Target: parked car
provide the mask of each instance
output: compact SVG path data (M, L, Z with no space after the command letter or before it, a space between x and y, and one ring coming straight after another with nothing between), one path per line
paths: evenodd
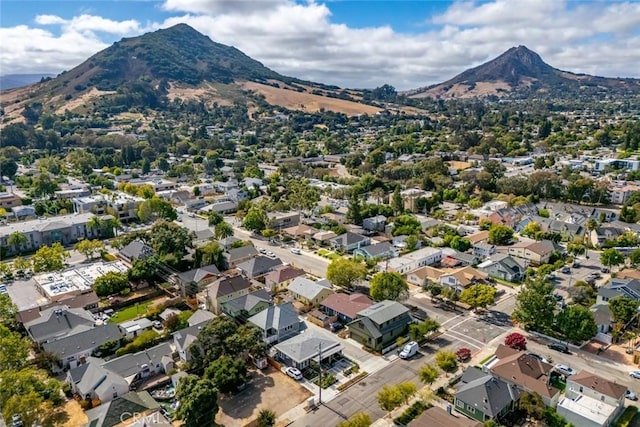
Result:
M545 363L549 363L547 359L542 356L535 353L531 353L531 351L528 355L537 359Z
M294 367L287 367L285 371L287 375L296 380L300 380L303 378L302 374L300 370Z
M399 357L403 359L408 359L412 357L418 352L419 346L417 342L413 341L407 343L399 353Z
M553 342L547 345L548 349L549 348L560 352L569 354L570 352L568 347L566 344L558 342Z
M267 253L266 249L262 248L260 248L258 249L261 254L265 254Z
M566 266L562 268L561 271L563 274L567 274L571 273L571 271L570 267Z
M271 252L273 251L269 251L265 254L269 257L273 258L275 257L275 253Z
M162 329L162 325L161 321L157 320L153 322L153 327L156 329Z
M564 375L567 376L575 375L577 372L573 369L566 365L559 364L554 367L555 370Z
M300 255L301 253L300 249L296 248L292 248L291 251L292 254Z
M625 398L626 398L633 401L637 401L638 399L638 398L635 393L628 389L627 389L625 393Z
M638 379L640 379L640 371L632 371L628 374L632 377Z
M602 267L600 271L603 273L609 273L610 271L610 269L606 267Z
M344 328L344 326L342 323L338 322L334 322L329 325L329 330L333 332L336 332Z

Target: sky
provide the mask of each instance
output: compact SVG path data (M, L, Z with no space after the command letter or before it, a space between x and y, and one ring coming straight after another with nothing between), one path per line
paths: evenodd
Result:
M180 23L188 24L217 42L234 46L275 71L288 76L351 88L371 88L389 83L402 91L445 81L466 69L492 59L513 46L524 45L540 54L545 62L563 70L612 77L640 77L640 0L620 1L594 0L491 0L473 1L379 0L310 1L294 0L98 0L94 1L20 0L1 0L0 5L0 74L43 73L56 74L72 68L116 41Z

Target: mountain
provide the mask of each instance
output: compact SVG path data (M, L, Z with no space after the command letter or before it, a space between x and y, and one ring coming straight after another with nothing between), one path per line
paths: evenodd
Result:
M6 75L0 75L0 90L6 90L20 87L29 85L40 81L47 78L54 77L54 75L50 74L8 74Z
M536 94L547 94L554 96L569 97L575 92L581 91L585 94L600 94L612 91L629 91L636 92L640 91L640 79L630 79L608 78L573 73L557 69L544 62L538 54L523 46L511 48L496 58L479 66L467 70L449 80L442 83L405 92L409 97L462 98L497 95L502 96L517 93L527 97Z

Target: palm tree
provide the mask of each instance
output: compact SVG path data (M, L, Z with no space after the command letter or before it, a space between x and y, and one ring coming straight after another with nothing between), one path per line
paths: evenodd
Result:
M94 216L88 221L87 226L90 230L98 231L99 235L103 226L102 222L98 216Z
M28 242L28 238L23 234L17 231L11 234L7 239L7 244L14 247L14 248L20 255L22 252L22 246L27 244Z
M234 231L231 225L224 221L223 221L215 225L215 238L218 239L222 239L233 236L234 232Z
M258 427L271 427L275 426L276 420L276 415L274 411L268 409L264 409L259 412L257 419L257 423Z
M381 200L386 196L386 193L382 188L378 187L371 191L371 195L376 198L378 206L379 205L381 204Z

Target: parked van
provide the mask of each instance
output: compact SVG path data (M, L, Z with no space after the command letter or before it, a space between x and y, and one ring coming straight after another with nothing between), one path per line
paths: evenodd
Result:
M411 341L406 344L399 354L399 357L403 359L407 359L412 357L413 356L418 352L419 346L417 342L413 341Z

